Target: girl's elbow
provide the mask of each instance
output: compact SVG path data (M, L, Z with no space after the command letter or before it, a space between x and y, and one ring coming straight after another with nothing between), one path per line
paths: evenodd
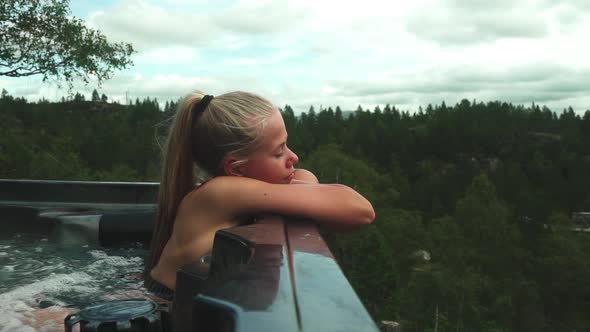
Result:
M328 222L324 226L334 231L345 232L358 230L368 226L374 221L375 217L375 212L369 203L368 207L359 207L356 211L350 210L345 214L340 214L340 216L335 218L330 218Z
M376 216L376 214L372 206L370 207L370 211L369 224L370 224L375 220Z
M369 225L374 221L375 217L375 212L371 204L367 202L367 204L361 207L357 210L356 216L351 222L354 225L353 228L363 228Z
M340 220L346 220L347 227L351 229L363 228L371 224L374 220L376 216L375 211L371 203L364 197L350 187L339 185L341 189L345 190L349 195L350 199L346 205L350 209L343 209L338 212L345 218Z
M369 205L366 209L363 214L363 216L361 219L361 225L363 226L367 226L369 225L375 220L376 216L375 212L371 204L369 204Z
M357 199L358 217L359 227L369 226L374 220L376 216L375 211L372 205L369 200L357 193L360 197L360 199Z

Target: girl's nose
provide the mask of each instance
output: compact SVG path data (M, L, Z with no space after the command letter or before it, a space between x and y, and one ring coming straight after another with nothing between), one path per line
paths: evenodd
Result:
M299 157L291 150L289 149L290 156L288 159L287 163L287 167L290 168L295 165L299 161Z

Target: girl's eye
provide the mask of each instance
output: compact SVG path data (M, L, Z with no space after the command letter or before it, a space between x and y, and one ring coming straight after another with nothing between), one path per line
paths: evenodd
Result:
M276 158L280 158L280 157L284 156L285 149L287 149L287 147L285 143L284 147L282 147L280 151L276 154L275 155Z

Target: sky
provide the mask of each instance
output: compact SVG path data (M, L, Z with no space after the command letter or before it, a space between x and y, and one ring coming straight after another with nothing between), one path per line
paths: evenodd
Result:
M590 107L590 0L475 0L351 1L311 0L277 1L133 0L82 1L71 0L72 15L85 20L88 25L101 31L110 41L132 43L137 52L132 57L135 66L117 73L98 90L122 104L128 99L157 98L160 102L175 100L197 89L215 95L234 90L250 91L264 96L280 107L290 104L298 114L313 105L315 109L339 106L344 110L355 110L360 103L364 109L390 104L412 112L431 103L453 105L463 99L482 101L498 100L527 105L534 103L547 106L559 113L568 105L581 114ZM10 94L36 100L42 97L52 100L60 98L65 92L34 77L15 79L0 78L0 87L6 88ZM89 96L96 86L80 86L75 89Z

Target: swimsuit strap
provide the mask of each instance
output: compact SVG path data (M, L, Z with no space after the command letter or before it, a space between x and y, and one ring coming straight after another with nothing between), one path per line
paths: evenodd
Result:
M144 278L144 287L151 293L163 299L168 301L172 301L174 296L174 291L157 281L152 278L149 275Z

